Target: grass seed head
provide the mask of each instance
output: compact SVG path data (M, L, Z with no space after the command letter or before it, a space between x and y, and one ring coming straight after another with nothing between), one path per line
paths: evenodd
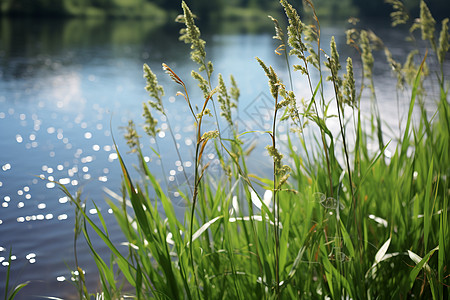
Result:
M126 140L127 144L130 148L130 152L134 153L134 151L135 153L140 145L139 141L139 137L140 137L137 132L136 129L134 122L131 120L129 120L128 124L126 127L126 132L124 136L125 140Z
M231 98L228 92L221 74L219 74L218 97L218 102L220 103L220 107L222 111L221 114L226 120L231 127L233 127L232 114L231 110L232 106Z
M401 24L406 24L409 18L409 16L405 7L402 1L398 0L385 0L385 3L391 4L394 11L390 13L390 15L392 22L392 26L394 27Z
M374 63L374 59L372 53L371 45L369 40L367 31L363 30L360 33L360 46L362 51L362 55L361 57L363 62L364 76L366 78L372 79L373 74L372 72Z
M422 35L422 39L424 40L428 40L433 43L434 43L434 36L435 26L436 22L431 13L428 7L423 0L421 0L420 5L420 23Z
M151 137L156 137L156 134L161 130L157 128L156 128L158 121L154 118L145 102L144 104L143 102L143 116L145 120L144 131Z
M146 64L144 64L143 66L144 76L145 80L146 78L146 83L147 83L145 88L149 93L149 94L152 98L156 100L152 106L158 110L162 111L162 98L164 95L164 90L162 86L158 84L158 83L156 75L152 72L151 68Z
M347 72L344 76L344 103L348 104L350 106L355 108L357 106L356 99L356 94L355 79L354 77L352 60L349 56L347 59L347 63L346 68Z
M450 19L446 18L442 21L442 28L440 34L439 40L438 57L439 61L441 65L444 63L446 53L449 51L449 39L448 24L449 20Z

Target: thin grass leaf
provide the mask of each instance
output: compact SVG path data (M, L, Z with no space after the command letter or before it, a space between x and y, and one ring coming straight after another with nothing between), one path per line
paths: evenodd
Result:
M355 253L355 252L352 241L341 219L340 221L341 225L340 227L344 243L349 252L350 257L354 257Z
M285 268L286 262L288 258L288 248L290 232L291 218L291 214L287 214L285 220L284 218L283 222L285 226L281 232L280 245L279 266L281 273L281 275L283 275ZM281 227L281 222L280 225Z
M108 289L106 287L106 283L109 283L111 288L115 289L116 285L115 284L114 271L107 266L107 265L94 248L91 241L87 230L85 226L83 226L83 231L85 238L86 241L89 247L94 258L94 260L97 266L97 268L102 279L102 285L104 286L103 291L107 293L109 295Z
M8 264L6 276L5 290L4 299L6 300L8 298L8 294L9 284L10 276L11 262L12 248L10 248L8 259Z
M380 248L377 252L375 256L375 259L374 264L379 264L377 263L381 262L387 251L389 247L391 242L391 238L389 238Z
M24 283L22 283L16 286L11 294L8 298L8 300L13 300L19 291L23 289L25 287L31 282L28 281Z
M218 220L222 218L223 218L223 216L219 216L207 222L200 227L192 236L192 242L196 240L198 238L213 224ZM189 242L185 245L188 246L189 246L190 242Z
M447 217L447 209L445 209L448 205L448 197L444 196L443 207L444 208L442 214L440 215L439 234L439 242L438 263L438 279L440 283L444 282L445 259L446 252L448 243L445 242L448 238L448 233L449 225ZM442 296L443 294L443 286L444 285L440 284L440 289L439 291Z
M432 187L434 159L432 158L429 168L427 177L427 181L423 200L424 204L424 239L425 251L429 250L428 249L428 239L430 232L432 212L431 204L432 194Z
M409 277L410 281L410 288L412 288L415 282L416 278L421 270L424 269L427 273L431 273L431 269L427 262L428 262L429 258L433 255L436 250L439 250L439 246L436 247L430 251L422 258L420 256L413 252L409 250L407 252L409 256L416 264L416 265L410 273Z
M374 262L370 268L366 273L365 277L367 278L370 272L371 272L372 279L373 278L375 278L377 269L378 269L378 265L383 261L391 257L396 256L391 254L386 254L391 242L391 236L380 248L377 252L375 256Z
M419 68L418 69L414 82L412 89L412 91L409 109L407 119L406 126L402 141L401 148L401 157L403 157L406 153L407 149L409 145L409 138L411 122L412 115L416 99L420 86L420 80L423 69L427 56L427 52L426 52Z

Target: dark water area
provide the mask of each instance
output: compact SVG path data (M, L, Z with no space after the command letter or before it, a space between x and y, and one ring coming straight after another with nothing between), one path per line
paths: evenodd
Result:
M143 63L147 63L158 76L159 83L165 87L165 103L170 120L158 115L161 131L158 136L158 145L164 164L164 174L159 160L150 147L157 148L155 140L142 135L143 151L152 171L161 182L169 182L169 193L181 216L186 205L170 190L185 183L181 172L193 174L192 160L194 148L194 126L183 98L174 96L179 89L162 71L161 63L165 62L188 84L193 105L202 105L201 94L189 72L198 67L189 60L189 47L178 40L178 27L155 27L152 22L117 20L113 21L82 19L65 20L55 19L13 19L1 18L0 23L0 294L4 294L8 255L12 248L12 266L11 285L26 281L32 282L15 299L36 299L42 296L76 298L69 268L74 269L74 207L52 181L64 183L72 194L82 189L82 199L87 199L87 213L97 220L94 200L106 219L110 236L120 249L123 238L113 216L104 201L106 188L121 195L121 171L113 143L113 135L130 170L137 161L133 155L127 154L128 148L122 136L129 119L134 119L139 128L142 123L142 102L148 100L142 69ZM237 122L241 131L258 130L262 131L270 128L270 94L265 76L255 59L256 55L276 68L287 83L288 77L284 60L273 53L276 46L272 31L256 31L227 24L208 30L205 36L207 56L214 64L216 75L221 72L229 85L229 74L234 74L241 91ZM374 71L380 109L384 121L394 130L405 116L407 100L403 95L397 103L395 90L395 80L390 74L389 66L384 63L376 63ZM397 58L405 57L410 48L404 40L405 31L388 29L388 24L371 23ZM90 291L94 292L99 285L94 264L84 240L80 236L77 248L78 259L86 274ZM355 56L354 51L345 45L345 28L342 24L322 27L323 48L327 50L331 35L335 35L341 57ZM270 169L270 163L263 149L258 147L249 163L251 171L262 175ZM309 97L306 81L294 73L294 87L299 97ZM256 141L267 145L269 136L255 133L244 137L249 144ZM218 168L214 149L208 149L205 158ZM91 233L96 248L107 257L106 247ZM169 121L182 158L178 159L169 130ZM281 140L287 140L286 127L280 126ZM362 103L363 111L369 112L369 100ZM331 99L332 91L325 90L326 99ZM214 121L205 125L214 129ZM138 179L138 172L131 172ZM356 69L361 68L355 60ZM430 96L430 111L433 102Z

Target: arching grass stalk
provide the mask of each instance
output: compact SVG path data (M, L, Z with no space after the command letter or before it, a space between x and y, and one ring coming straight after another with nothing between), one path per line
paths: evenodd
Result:
M184 93L179 92L176 94L184 97L193 115L197 129L196 136L196 148L194 160L195 169L194 170L194 188L192 198L189 237L189 244L191 263L193 274L198 290L198 294L200 298L199 289L199 285L197 275L195 271L195 267L193 253L193 235L194 233L193 228L195 213L199 190L203 176L209 165L210 164L202 165L202 155L209 140L216 138L219 134L218 130L202 132L202 123L204 115L211 115L210 111L207 107L208 103L211 99L212 95L216 92L216 88L206 97L201 110L198 114L194 114L186 86L180 78L170 67L163 63L163 68L170 77L178 84L184 87Z

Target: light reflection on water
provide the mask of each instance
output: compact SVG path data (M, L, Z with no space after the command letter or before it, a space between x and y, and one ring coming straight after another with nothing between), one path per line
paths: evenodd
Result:
M112 139L113 134L131 172L136 161L134 156L126 155L127 147L121 136L129 118L141 125L141 103L148 99L142 74L142 65L145 61L157 73L159 82L165 86L169 119L158 115L160 130L157 139L142 137L145 160L162 183L167 180L169 194L181 213L186 205L176 188L190 190L183 171L192 183L193 163L194 127L183 99L174 97L178 89L161 71L161 62L167 62L191 87L197 84L189 78L190 70L197 68L188 60L188 48L177 41L176 32L163 33L153 32L148 24L142 29L141 23L118 22L92 25L91 31L85 20L60 21L55 29L43 20L36 24L36 33L26 45L26 54L22 43L13 40L0 43L0 181L0 264L7 266L10 246L13 254L13 278L20 281L31 280L38 283L20 293L16 299L27 299L28 295L63 296L72 288L64 282L72 277L65 264L74 267L73 248L74 208L55 182L66 185L72 194L81 188L83 201L87 197L87 212L95 218L98 212L92 204L92 199L104 215L113 213L104 203L103 186L120 195L121 179L118 158ZM241 100L238 124L241 131L270 129L270 107L265 107L264 96L268 91L267 80L254 59L257 55L277 69L284 70L284 63L273 54L274 46L271 33L263 34L214 35L207 37L207 50L218 71L223 72L224 78L233 73L241 89ZM379 104L395 127L399 113L392 106L394 94L386 88ZM96 272L88 248L80 241L78 258L88 275ZM255 173L271 170L265 150L257 149L264 159L249 161L250 168L257 166ZM105 217L111 238L118 244L124 240L113 218ZM113 41L111 28L142 33L134 41L125 36ZM13 36L25 36L31 34L26 30L15 29L18 20L9 22ZM218 161L213 149L207 149L204 156L217 167ZM177 157L169 132L169 120L182 160ZM166 174L162 174L161 161L149 147L159 146ZM242 136L250 143L258 139L267 142L267 135ZM385 83L389 70L378 66L376 72ZM76 27L88 26L81 37L70 35ZM0 289L4 286L6 268L0 268ZM195 91L190 95L196 106L201 92ZM344 39L343 30L339 28L340 35L335 39L342 47ZM297 80L295 84L303 94L302 81ZM95 278L88 286L95 289L97 283ZM407 50L400 48L395 51L402 56ZM287 135L282 133L279 140L287 141ZM98 243L96 248L105 251L105 247ZM280 132L287 130L280 127Z

